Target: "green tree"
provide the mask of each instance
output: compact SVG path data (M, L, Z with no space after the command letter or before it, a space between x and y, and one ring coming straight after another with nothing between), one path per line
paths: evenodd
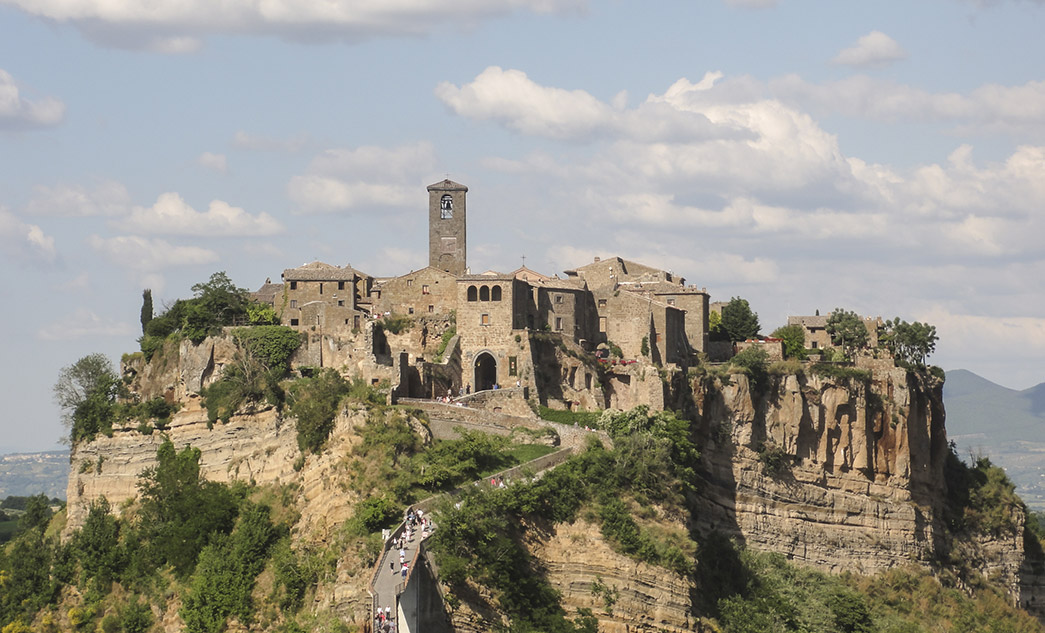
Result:
M219 535L202 550L187 598L180 612L190 633L219 633L225 629L227 617L235 615L245 626L251 622L254 610L251 596L257 576L265 566L269 549L279 536L279 532L270 522L268 506L248 503L231 535Z
M148 324L153 319L153 302L151 289L145 289L143 292L143 302L141 310L141 317L140 317L143 335L145 334Z
M864 347L868 344L869 334L863 320L857 313L837 308L828 317L825 329L830 336L833 344L842 348L846 355L851 357L854 350Z
M71 365L63 367L53 388L54 400L63 411L62 420L70 430L69 441L74 442L82 439L90 440L99 432L110 432L114 407L121 384L111 362L105 355L97 353L83 357Z
M728 340L734 342L755 338L759 335L760 327L757 313L752 311L747 300L734 296L721 310L721 326Z
M717 311L712 311L709 313L708 326L708 332L709 340L714 341L729 341L728 336L722 326L722 320L721 313Z
M297 421L297 435L299 447L303 452L319 453L332 430L340 402L349 392L350 386L335 369L326 368L310 378L303 378L294 382L289 389L289 412Z
M29 497L23 514L19 521L19 530L23 531L36 530L43 531L49 522L53 514L47 497L43 493Z
M145 550L147 561L155 565L170 564L179 575L185 575L193 569L200 551L213 535L230 532L237 513L237 500L228 488L220 484L207 481L200 476L199 462L200 450L187 445L179 454L168 439L157 450L158 466L145 471L141 477L138 486L141 493L141 505L136 526L137 536Z
M924 365L925 358L935 351L935 346L938 339L935 326L925 323L916 322L908 323L898 318L884 322L882 342L897 360L911 364Z
M794 358L800 360L805 360L807 356L805 349L805 330L800 324L791 324L777 328L771 333L770 337L782 339L783 343L783 352L785 358Z
M101 497L92 503L87 517L82 528L76 532L72 540L73 548L85 577L94 581L103 594L107 593L111 584L119 575L122 569L122 553L119 547L120 523L111 513L111 506L105 497Z

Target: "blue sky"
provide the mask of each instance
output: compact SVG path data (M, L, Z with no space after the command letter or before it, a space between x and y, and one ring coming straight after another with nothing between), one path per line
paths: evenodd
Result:
M0 451L45 450L63 433L50 391L60 369L86 354L135 351L142 288L152 288L158 304L191 294L189 288L220 269L251 290L288 268L316 259L381 275L399 274L426 265L426 185L448 176L469 186L469 263L473 270L512 270L522 262L549 275L589 262L593 256L619 255L672 270L720 299L748 298L767 333L793 315L842 307L859 313L933 322L942 338L931 361L948 369L966 368L1008 387L1023 389L1045 380L1045 264L1043 208L1045 201L1045 4L1036 0L935 0L858 3L771 0L629 3L612 0L399 0L393 2L254 0L0 0L0 251L4 338Z

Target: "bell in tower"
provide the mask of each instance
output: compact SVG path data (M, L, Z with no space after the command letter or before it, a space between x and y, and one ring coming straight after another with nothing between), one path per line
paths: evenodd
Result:
M465 186L447 179L427 187L429 194L429 223L430 233L429 256L429 266L443 270L455 276L462 276L467 269L466 256L466 194L469 189Z

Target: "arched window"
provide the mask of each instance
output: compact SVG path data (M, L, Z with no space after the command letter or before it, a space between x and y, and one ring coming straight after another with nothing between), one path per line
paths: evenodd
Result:
M489 287L484 285L480 287L479 294L479 301L490 301L490 291Z
M451 219L453 216L453 204L452 195L447 194L442 196L440 204L441 219Z
M491 290L491 301L502 301L502 290L500 286L493 286Z
M473 285L468 287L467 292L467 301L472 302L477 301L477 293L478 295L477 287Z

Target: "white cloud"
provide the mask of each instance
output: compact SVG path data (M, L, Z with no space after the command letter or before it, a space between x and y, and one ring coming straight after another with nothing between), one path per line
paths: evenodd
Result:
M567 90L539 85L521 71L493 66L487 68L470 83L460 87L447 82L440 83L435 90L435 95L456 113L469 118L497 121L509 129L528 135L560 140L594 141L607 135L643 141L657 140L675 142L697 139L724 138L736 136L739 132L731 125L715 126L703 113L666 108L660 99L650 99L631 111L625 108L626 98L615 97L612 104L604 103L582 90ZM697 89L707 89L713 80L693 86Z
M46 235L38 225L24 223L12 213L0 205L0 243L3 247L2 251L14 259L29 263L50 265L56 262L58 257L53 236Z
M67 217L111 216L122 215L130 211L130 197L126 188L118 182L105 181L90 189L81 186L59 185L52 187L36 186L34 198L26 205L26 212L33 215Z
M882 32L875 30L866 35L860 37L854 45L839 52L832 61L836 64L864 68L880 68L907 57L907 53L894 39Z
M415 205L418 200L418 183L422 183L425 176L433 171L437 163L434 148L428 142L392 148L366 146L350 149L330 149L319 154L310 163L308 173L292 177L288 185L288 196L306 212L332 212L367 207L397 207Z
M584 6L584 0L509 0L493 3L470 0L405 0L397 2L369 2L362 0L336 0L303 3L295 0L228 0L221 2L206 0L188 0L156 3L142 0L0 0L4 4L16 7L32 15L61 22L71 22L89 38L109 46L149 49L160 52L193 52L201 46L201 38L210 34L241 34L274 35L300 41L337 40L356 42L387 36L413 36L426 34L449 25L471 26L483 20L507 15L515 11L542 13L572 11Z
M25 129L55 126L63 121L66 106L59 100L49 97L36 100L30 100L23 97L13 77L4 70L0 68L0 129Z
M204 152L197 158L197 162L200 166L222 173L227 173L228 168L227 161L227 157L223 154L219 154L208 152Z
M115 223L123 229L138 234L195 236L204 237L261 236L274 235L283 232L283 227L275 218L264 212L254 217L238 207L234 207L221 200L213 200L206 212L199 212L190 207L177 193L169 192L160 195L152 207L135 207L128 217Z
M135 236L120 236L105 238L93 234L87 240L88 245L110 262L140 276L160 272L172 267L191 266L214 263L219 260L218 254L211 250L194 246L178 246L159 239L151 239ZM153 283L147 287L155 289L161 284Z
M301 134L286 138L275 138L262 135L253 134L243 131L236 131L232 142L234 147L248 151L294 153L300 151L308 142L308 135Z
M124 338L135 335L137 331L133 326L125 322L117 322L104 319L89 309L80 307L72 313L39 328L36 334L39 339L49 341L65 341L90 338L111 337L119 337Z

